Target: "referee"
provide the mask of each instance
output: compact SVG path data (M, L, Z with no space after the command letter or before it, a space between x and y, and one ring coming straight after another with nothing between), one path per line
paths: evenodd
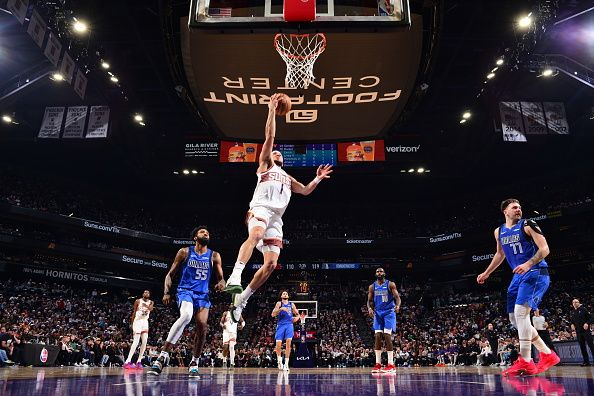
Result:
M540 310L536 309L533 316L532 321L534 328L537 330L538 334L544 342L549 348L557 353L554 347L554 345L550 336L549 330L547 329L548 325L544 316L540 314Z

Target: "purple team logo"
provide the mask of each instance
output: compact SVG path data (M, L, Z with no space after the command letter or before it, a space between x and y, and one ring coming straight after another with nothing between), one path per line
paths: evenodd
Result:
M44 347L41 351L39 358L42 363L46 363L48 358L48 350L45 348Z

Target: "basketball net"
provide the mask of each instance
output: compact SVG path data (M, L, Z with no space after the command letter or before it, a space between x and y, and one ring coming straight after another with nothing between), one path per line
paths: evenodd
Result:
M313 68L314 64L318 57L326 49L326 37L323 33L311 34L276 34L274 40L274 45L277 51L286 64L287 71L285 80L288 85L293 88L307 88L310 82L314 81Z
M305 325L306 317L306 315L302 313L301 315L300 313L300 321L301 325Z

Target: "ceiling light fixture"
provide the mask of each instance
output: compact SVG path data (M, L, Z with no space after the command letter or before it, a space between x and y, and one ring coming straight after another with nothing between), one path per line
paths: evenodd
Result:
M521 28L528 28L532 23L532 16L531 18L532 13L530 13L526 16L522 17L518 20L518 26Z

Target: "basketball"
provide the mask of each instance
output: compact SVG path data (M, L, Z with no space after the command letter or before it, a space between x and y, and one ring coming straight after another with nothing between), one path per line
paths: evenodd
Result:
M279 116L283 116L287 114L291 109L291 104L290 97L284 93L280 93L282 94L279 94L279 98L278 105L276 109L276 115Z

